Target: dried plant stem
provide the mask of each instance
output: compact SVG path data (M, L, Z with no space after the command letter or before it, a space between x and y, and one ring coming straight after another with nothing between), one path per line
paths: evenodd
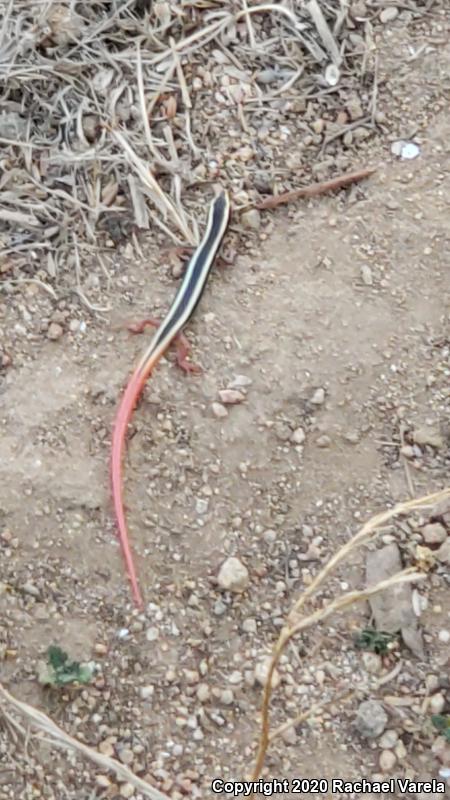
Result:
M269 707L272 690L272 681L275 669L284 650L289 641L298 633L326 619L335 613L355 603L366 599L397 584L424 580L426 575L408 569L365 590L346 593L310 615L299 620L295 626L283 629L273 651L265 684L263 694L261 732L255 766L251 780L256 781L260 775L271 738L269 734ZM303 718L307 718L312 712L311 708Z
M9 719L7 708L12 708L28 721L31 725L42 731L51 738L51 742L56 746L66 749L73 750L83 755L103 769L114 773L123 780L128 782L147 797L157 800L169 800L168 796L137 776L127 767L120 762L101 754L95 749L74 738L65 732L44 713L28 704L18 700L5 689L0 682L0 708L3 714Z
M309 186L299 188L273 197L269 197L257 204L256 208L261 210L274 208L279 205L294 201L300 198L317 196L322 194L340 189L362 180L375 172L375 168L366 168L356 172L338 176L325 182L313 184Z
M277 733L305 719L315 711L314 707L300 716L302 720L282 726L273 734L269 735L269 707L272 690L272 682L276 667L286 646L293 637L302 631L325 620L335 613L341 611L357 602L368 598L397 584L423 580L426 576L410 568L361 591L349 592L335 599L308 615L299 618L299 613L308 599L312 596L337 565L356 547L393 517L403 515L420 508L429 507L450 497L450 488L435 493L399 504L392 508L373 517L358 531L356 535L335 554L301 595L288 616L287 624L282 630L273 650L263 691L261 719L261 730L256 759L252 777L255 782L260 776L269 744Z

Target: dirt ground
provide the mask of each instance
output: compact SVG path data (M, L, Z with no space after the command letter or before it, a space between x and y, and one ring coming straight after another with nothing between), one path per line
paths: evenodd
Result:
M166 256L147 241L138 260L129 245L116 254L111 269L110 312L91 317L69 297L57 305L35 284L27 284L1 298L0 323L4 368L1 375L0 502L1 525L0 644L2 683L17 697L42 709L69 733L117 758L171 796L211 797L211 778L243 780L254 760L261 692L254 666L267 656L300 589L367 518L398 501L445 487L450 463L449 374L450 116L448 106L450 47L443 44L419 55L400 71L407 45L400 30L394 45L386 39L382 101L387 112L403 116L405 139L414 135L421 154L410 162L391 155L389 136L367 143L365 158L378 169L370 179L346 192L264 213L260 230L230 266L216 269L188 334L203 374L187 377L176 368L171 354L155 371L132 423L125 469L128 520L146 607L142 615L133 609L111 513L108 470L111 427L120 392L145 339L127 334L125 323L164 311L176 287ZM318 702L331 701L327 708L274 742L266 764L266 777L371 778L378 775L433 779L450 763L448 748L430 724L430 697L444 697L443 712L448 711L448 572L442 563L419 585L426 658L419 661L404 647L372 674L362 653L354 649L353 635L368 623L367 608L359 607L305 634L284 656L273 704L274 726ZM141 798L138 791L71 755L55 755L31 738L26 749L20 735L6 724L0 731L0 798ZM94 684L82 690L56 694L39 687L36 666L50 644L59 644L75 658L99 664ZM393 745L387 748L359 736L354 723L359 702L374 698L387 710ZM319 596L318 602L364 583L364 550L341 567ZM241 595L221 591L215 579L226 557L235 555L249 570L248 588ZM398 540L407 564L421 538L421 519L384 529L383 541ZM220 390L237 385L246 397L238 405L220 405ZM433 428L438 446L414 445L414 431ZM386 749L394 754L389 771L379 761ZM334 694L353 690L348 703L333 702ZM62 327L62 335L49 340L50 322ZM397 664L401 664L391 681L380 680Z

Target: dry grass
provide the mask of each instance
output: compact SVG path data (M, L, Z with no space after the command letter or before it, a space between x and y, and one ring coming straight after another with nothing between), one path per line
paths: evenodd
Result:
M347 95L353 80L371 81L371 54L348 39L349 30L364 30L364 22L349 21L347 3L318 2L282 4L221 3L211 0L188 3L84 2L13 1L4 3L0 34L0 71L3 87L0 141L3 150L0 207L0 242L3 258L8 260L7 277L16 280L18 268L46 284L57 286L70 275L82 302L94 312L99 308L82 293L84 265L104 248L106 232L112 235L116 217L123 222L126 239L134 229L150 229L177 243L196 243L198 194L191 191L218 179L239 196L255 170L266 167L264 158L255 153L251 163L235 157L236 135L230 138L229 130L241 131L244 143L252 141L268 113L281 125L286 107L285 122L292 126L291 106L301 94L314 103L324 99L334 107L341 92ZM281 140L273 152L270 168L274 188L290 185L284 162L290 146ZM342 84L330 87L326 77L327 66L338 67ZM250 191L250 202L258 202L257 191ZM311 149L311 160L318 151L318 146Z
M423 580L426 576L416 570L409 568L371 587L358 591L349 592L333 600L310 614L301 616L304 606L317 592L319 588L340 563L344 561L354 549L371 537L391 519L409 514L420 509L429 509L450 497L450 488L435 493L398 504L393 508L374 516L343 546L339 549L302 593L294 605L288 617L286 626L282 630L273 650L264 687L261 718L261 731L255 765L251 780L257 780L261 774L269 744L288 727L295 726L323 708L315 706L295 719L284 724L271 735L269 729L269 709L273 686L274 673L281 656L289 642L299 633L327 619L334 614L389 588L397 584Z
M94 748L88 746L66 733L45 714L37 709L15 698L0 684L0 711L7 723L14 732L19 734L24 740L28 740L28 732L8 711L13 710L30 726L50 738L44 739L41 735L40 740L49 742L52 746L74 751L83 756L106 772L111 772L123 781L131 784L142 793L145 797L149 797L153 800L170 800L167 796L151 785L137 776L126 766L117 760L102 754Z

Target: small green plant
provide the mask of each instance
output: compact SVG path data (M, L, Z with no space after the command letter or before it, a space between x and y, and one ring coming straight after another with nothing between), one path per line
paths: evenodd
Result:
M450 743L450 715L442 715L438 714L431 717L431 721L433 725L445 738Z
M47 651L47 661L40 666L38 679L41 684L56 687L66 686L70 684L86 684L91 680L94 670L94 663L82 663L74 661L70 661L68 654L59 647L55 646L50 646Z
M392 649L392 645L397 639L397 635L382 631L378 631L373 628L365 628L355 638L355 647L358 649L373 652L379 655L385 655Z

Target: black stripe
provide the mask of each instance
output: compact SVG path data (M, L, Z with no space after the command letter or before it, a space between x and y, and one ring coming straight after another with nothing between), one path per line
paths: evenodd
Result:
M217 238L217 233L223 220L227 199L224 192L214 200L210 233L202 246L200 251L196 251L191 258L186 268L186 274L191 267L193 261L198 260L187 285L181 284L175 296L172 306L175 310L175 314L171 317L159 332L155 347L165 338L169 330L176 328L179 321L183 316L192 298L193 286L197 291L197 298L187 318L183 321L183 325L187 324L196 309L204 291L206 281L223 237ZM209 267L201 279L201 274L204 270L206 261L210 262ZM181 301L177 299L182 295Z

